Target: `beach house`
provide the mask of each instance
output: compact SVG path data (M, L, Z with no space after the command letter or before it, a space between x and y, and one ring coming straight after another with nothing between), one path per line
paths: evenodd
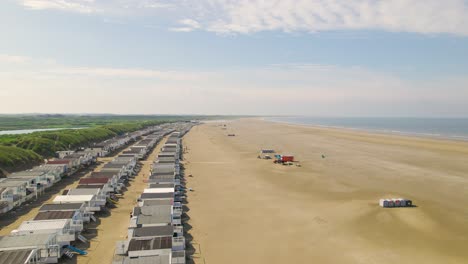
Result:
M25 221L15 230L10 234L21 236L39 234L55 234L57 243L61 246L68 245L76 239L76 227L71 219L60 219L56 220L39 220Z
M96 212L101 210L101 207L96 200L96 196L94 195L59 195L54 198L53 203L56 204L77 203L84 203L85 209L86 211L91 212Z
M57 241L57 234L51 233L46 233L44 234L36 234L18 235L0 236L0 263L10 264L39 263L58 263L59 259L62 255L62 251L61 247Z
M28 180L20 179L21 180L14 179L2 178L0 181L0 197L1 205L0 212L5 213L16 207L20 205L27 200L31 199L35 194L30 192L27 188L28 184Z
M94 216L94 212L88 211L87 210L85 203L77 202L79 203L74 203L52 204L45 204L39 209L39 213L44 212L73 212L73 218L78 220L82 219L84 223L90 222L90 220L96 221L96 218Z
M100 188L105 193L112 193L116 192L116 189L112 182L112 178L84 178L80 179L79 184L76 188Z
M108 196L108 193L104 192L102 189L98 188L77 188L75 189L69 189L66 193L66 195L71 196L72 196L93 195L94 197L95 204L102 207L106 204Z

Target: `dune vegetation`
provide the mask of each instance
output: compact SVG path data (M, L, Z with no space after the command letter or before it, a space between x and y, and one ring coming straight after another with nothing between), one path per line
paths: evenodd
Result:
M207 116L158 116L134 115L130 116L118 115L73 115L51 114L42 114L40 115L0 115L0 131L7 130L41 129L50 128L64 128L60 130L35 132L28 134L0 135L0 176L3 170L12 171L33 166L45 158L53 157L57 151L86 147L98 142L120 135L147 127L169 122L183 121L187 121L195 119L223 119L235 117Z

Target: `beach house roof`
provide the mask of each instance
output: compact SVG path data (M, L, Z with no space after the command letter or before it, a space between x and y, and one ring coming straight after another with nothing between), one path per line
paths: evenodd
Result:
M24 186L28 184L28 180L26 179L5 178L4 178L2 179L0 179L0 187L4 188L8 188L11 187L11 188L15 187L19 187Z
M68 219L58 219L54 220L43 220L35 221L37 220L29 221L25 221L21 224L17 230L20 231L30 231L43 230L58 229L62 229L69 225L70 220Z
M139 197L142 199L159 199L170 198L174 198L174 193L144 193Z
M171 187L167 188L150 188L144 189L143 193L174 193L174 187Z
M70 219L74 216L75 212L76 211L47 211L45 212L39 212L33 220L45 220L64 219Z
M68 195L95 195L99 194L101 190L98 188L82 188L78 189L70 189L67 194Z
M145 227L135 228L134 231L134 237L147 237L168 236L173 236L174 231L174 227L172 225L169 225L165 226L155 226Z
M148 206L154 206L169 205L173 205L174 203L174 201L170 199L166 199L164 200L144 200L143 203L143 207Z
M169 180L171 179L175 179L175 176L172 174L158 174L160 175L156 174L157 175L152 174L149 178L150 179L165 179Z
M111 178L118 175L118 173L113 171L103 171L99 172L93 172L87 177L92 178Z
M19 250L14 250L0 251L0 264L22 264L29 263L30 258L34 255L34 252L36 252L36 249L17 249Z
M158 237L147 239L131 239L129 243L129 246L128 251L140 251L145 250L166 249L171 249L172 247L172 236L168 237Z
M173 183L163 183L159 184L151 183L150 185L149 183L149 188L174 188L175 186L175 184Z
M123 256L119 259L114 260L113 264L170 264L171 262L171 256L169 255L159 255L155 256L147 256L135 258L131 257Z
M137 223L138 224L150 224L167 223L171 223L172 221L172 216L171 218L172 210L172 206L145 206L143 207L135 207L134 210L134 216L138 216Z
M87 202L93 200L94 196L95 195L59 195L55 197L53 201L55 203L68 203Z
M107 164L102 167L104 168L122 168L126 165L119 163L107 163Z
M46 245L49 241L55 237L53 234L30 234L28 235L16 235L4 236L0 236L0 251L4 249L23 248L27 248L29 247L34 248L38 246Z
M77 189L93 189L97 188L101 189L106 185L104 184L88 184L90 185L85 184L81 184L76 186Z
M63 204L46 204L42 206L39 210L40 212L51 211L74 211L79 210L83 207L83 203L67 203Z
M19 171L21 172L16 172L9 175L8 174L8 178L24 178L39 177L47 174L46 172L42 171Z
M176 152L174 151L162 151L164 152L160 152L158 155L158 157L174 157L176 156Z
M81 180L80 178L79 184L105 184L109 182L109 178L82 178Z
M169 157L163 156L165 157L158 157L157 161L159 162L157 163L175 163L177 159L174 157Z
M56 159L54 160L49 160L48 159L47 164L63 164L67 165L71 162L70 161L69 159Z
M112 163L121 162L130 162L135 160L135 158L133 157L116 157L112 162Z

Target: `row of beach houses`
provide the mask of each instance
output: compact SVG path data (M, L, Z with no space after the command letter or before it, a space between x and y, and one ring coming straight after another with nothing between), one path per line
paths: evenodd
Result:
M143 264L147 263L168 264L186 264L185 248L186 244L182 222L183 207L182 203L185 198L185 186L179 162L182 154L181 138L189 131L192 126L190 124L186 124L170 134L153 165L151 175L149 176L147 188L142 193L137 200L137 206L132 210L128 231L127 241L118 241L116 245L114 264Z
M58 263L63 257L73 258L75 254L87 254L84 250L74 247L76 241L88 242L88 240L82 233L90 221L97 221L96 213L107 209L106 205L117 202L117 194L121 193L128 179L136 175L138 168L138 160L144 158L164 136L174 131L170 126L179 127L181 124L174 124L148 128L108 142L112 142L112 147L107 148L101 147L66 153L62 152L58 154L58 158L26 172L15 174L29 176L17 176L13 174L0 182L0 188L6 188L2 192L2 198L8 187L14 197L13 201L22 201L12 205L17 206L35 196L40 195L42 191L69 174L75 172L82 167L94 163L99 155L105 155L133 141L143 138L127 149L131 152L138 152L138 154L129 155L124 152L103 166L99 171L90 173L80 180L76 188L65 190L62 194L55 197L52 203L42 205L37 215L32 219L24 222L9 235L0 237L0 262L15 264L32 263ZM13 185L14 181L25 183L20 185ZM119 141L120 146L113 144ZM63 164L55 161L63 161ZM7 202L11 200L1 200Z
M0 178L0 214L8 212L31 200L36 199L48 188L52 186L63 178L72 175L81 169L86 168L95 163L98 157L102 157L111 153L115 150L127 145L143 135L150 133L161 127L150 127L143 130L137 131L113 138L94 145L88 148L77 150L61 151L57 152L57 158L47 160L44 164L35 167L31 169L10 174L5 178Z

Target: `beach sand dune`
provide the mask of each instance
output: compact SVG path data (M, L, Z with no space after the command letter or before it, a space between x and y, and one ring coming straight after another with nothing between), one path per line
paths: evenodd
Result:
M194 188L189 197L190 232L195 250L195 263L467 263L468 257L468 175L468 143L367 133L354 131L296 126L248 119L226 123L225 131L216 123L208 123L194 128L184 139L187 174L194 174L188 180L188 187ZM302 167L276 165L270 160L256 159L261 148L272 148L281 153L292 153L300 160ZM378 207L379 198L411 198L417 207L386 209ZM237 136L228 137L231 132Z

